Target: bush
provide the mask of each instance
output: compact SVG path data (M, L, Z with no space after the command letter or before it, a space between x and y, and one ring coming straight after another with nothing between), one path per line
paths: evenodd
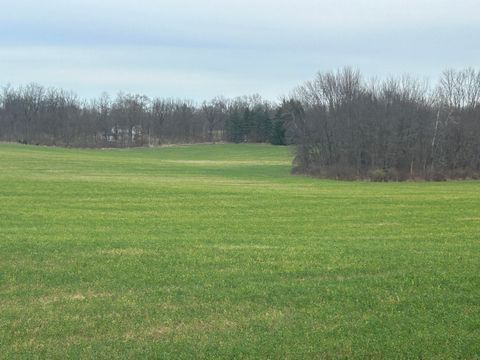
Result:
M442 181L446 181L447 179L446 175L444 173L437 171L432 171L426 174L426 180L439 182Z
M381 169L377 169L369 171L368 176L369 179L374 182L381 182L388 181L387 178L387 174L385 170Z

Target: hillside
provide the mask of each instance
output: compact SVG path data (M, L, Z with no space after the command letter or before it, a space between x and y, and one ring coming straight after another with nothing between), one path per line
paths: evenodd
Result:
M3 358L172 358L246 357L251 358L391 358L396 357L439 358L474 358L480 356L480 277L480 181L398 183L338 182L290 175L292 156L290 148L264 145L201 145L152 149L85 150L1 144L0 149L0 345Z

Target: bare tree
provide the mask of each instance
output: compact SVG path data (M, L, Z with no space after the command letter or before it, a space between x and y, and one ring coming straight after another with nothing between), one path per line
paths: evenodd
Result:
M227 107L225 100L219 97L217 97L208 102L204 101L201 108L207 120L208 132L208 142L215 142L214 134L215 126L222 121Z

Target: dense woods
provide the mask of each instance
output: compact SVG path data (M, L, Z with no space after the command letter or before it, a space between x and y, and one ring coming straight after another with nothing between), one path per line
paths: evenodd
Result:
M355 179L366 178L380 181L422 178L439 180L447 178L478 178L480 173L480 72L471 69L445 71L435 86L407 76L397 79L366 81L358 71L346 68L337 72L319 73L315 79L295 89L289 97L278 103L267 102L257 95L231 99L217 98L198 104L188 100L152 98L141 95L119 93L114 99L105 94L91 101L82 100L73 93L58 89L45 88L36 84L15 88L6 86L0 96L0 141L17 142L30 144L87 147L116 147L153 146L168 143L231 142L269 142L276 145L295 144L297 149L294 166L295 172L340 179Z
M433 87L410 77L366 82L359 72L347 68L335 73L321 73L313 80L296 89L289 106L297 149L295 171L326 177L345 179L367 178L380 181L422 178L437 180L448 178L478 178L480 174L480 73L471 69L460 71L450 70L443 73L437 85Z

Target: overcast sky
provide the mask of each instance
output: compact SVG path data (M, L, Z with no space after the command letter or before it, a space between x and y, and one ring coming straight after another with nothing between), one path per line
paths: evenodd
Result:
M409 73L433 79L445 68L476 67L480 66L480 0L245 0L237 1L215 0L114 0L16 0L2 2L0 17L0 85L10 84L17 85L33 82L73 90L83 97L94 97L105 91L114 94L119 91L144 93L151 96L178 97L200 100L218 95L233 96L256 93L273 100L314 76L316 72L335 69L348 65L359 69L368 76L384 77L393 74Z

